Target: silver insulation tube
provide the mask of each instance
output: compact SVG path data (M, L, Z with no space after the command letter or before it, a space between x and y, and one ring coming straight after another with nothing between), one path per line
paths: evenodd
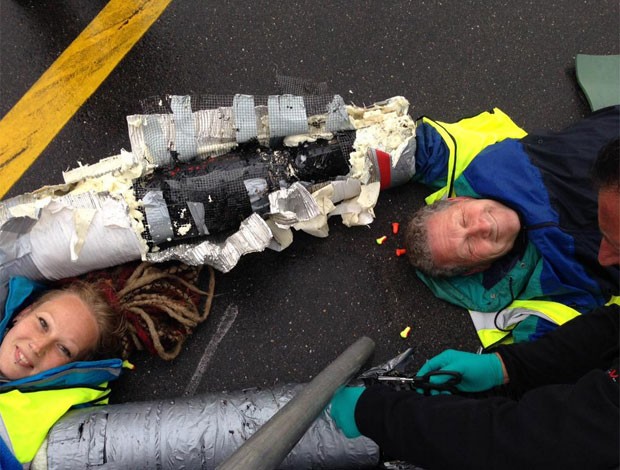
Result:
M322 371L298 394L282 409L255 433L250 439L219 467L219 470L272 470L278 466L329 402L332 397L339 387L348 382L368 359L374 350L375 344L369 337L362 337L349 347L335 360Z
M295 396L302 392L305 386L290 384L267 390L252 389L235 392L225 392L177 399L107 406L72 411L57 422L48 435L46 456L48 469L98 468L103 469L131 468L136 469L214 469L228 458L264 424ZM373 441L363 436L355 439L348 439L337 429L327 410L323 410L278 468L283 469L359 469L376 467L380 459L379 448Z

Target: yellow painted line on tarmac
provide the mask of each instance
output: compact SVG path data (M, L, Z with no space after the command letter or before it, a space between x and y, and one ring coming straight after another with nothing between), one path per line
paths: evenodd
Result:
M110 0L105 7L6 115L0 122L0 197L1 199L42 152L80 107L93 93L173 0Z

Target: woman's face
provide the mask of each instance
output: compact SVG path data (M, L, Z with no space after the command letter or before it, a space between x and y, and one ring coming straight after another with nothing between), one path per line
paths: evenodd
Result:
M62 293L33 308L27 308L17 315L15 324L7 333L0 346L0 373L11 380L27 377L49 369L82 359L95 348L99 337L99 328L93 315L81 299L73 294Z

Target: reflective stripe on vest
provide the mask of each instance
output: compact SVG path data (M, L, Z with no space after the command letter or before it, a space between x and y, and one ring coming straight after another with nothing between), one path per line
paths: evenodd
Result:
M27 463L31 461L42 443L51 427L73 406L95 402L106 403L109 390L103 388L107 384L103 384L102 389L81 387L31 392L22 392L15 390L0 395L0 415L10 439L5 441L6 445L13 448L14 454L21 463Z
M498 312L481 312L469 310L469 312L482 344L485 348L495 344L503 340L517 324L526 318L530 315L534 315L547 320L557 325L561 325L581 314L578 311L560 303L551 301L535 300L515 300L510 305Z
M605 304L606 306L613 305L613 304L620 305L620 296L612 296L609 301Z
M446 185L425 199L426 203L430 204L445 197L450 197L455 194L448 195L448 190L452 191L452 183L484 148L508 138L520 139L528 134L519 127L504 113L499 108L494 108L493 112L484 112L476 116L450 124L431 120L423 117L423 122L429 124L439 133L449 150L449 159Z

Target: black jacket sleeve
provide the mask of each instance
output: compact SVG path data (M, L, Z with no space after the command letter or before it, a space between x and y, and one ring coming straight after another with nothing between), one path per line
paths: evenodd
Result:
M452 395L423 396L414 392L396 391L385 386L370 387L361 395L355 410L355 419L361 433L374 440L388 457L408 461L429 470L442 469L546 469L599 469L615 468L618 464L619 421L618 386L605 372L595 369L571 385L546 385L527 392L518 400L501 397L478 399Z
M413 392L397 392L385 386L370 387L361 395L355 410L355 419L360 431L375 441L389 457L408 461L428 469L548 469L552 468L573 469L615 468L619 460L620 418L617 374L607 370L618 363L618 329L620 313L618 307L607 307L577 318L535 342L497 348L504 360L512 383L525 390L518 399L498 395L484 399L453 395L424 396Z
M499 347L493 350L502 357L512 385L525 390L544 384L572 383L592 369L607 369L618 358L619 340L620 306L613 305L579 316L536 341Z

